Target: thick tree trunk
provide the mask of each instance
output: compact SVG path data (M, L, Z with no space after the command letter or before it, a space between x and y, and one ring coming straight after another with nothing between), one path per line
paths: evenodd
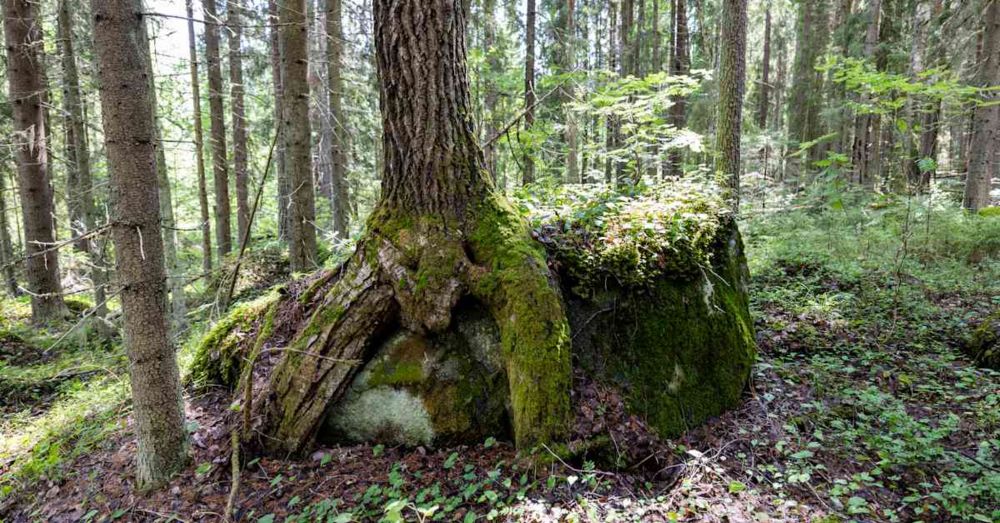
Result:
M819 112L822 95L822 74L814 70L818 60L825 50L828 34L828 15L825 4L827 0L804 0L799 5L799 16L796 49L792 74L791 91L789 95L789 103L788 134L791 139L800 143L812 141L822 135Z
M231 206L229 193L228 162L224 115L222 71L220 53L220 27L222 20L217 11L216 0L202 0L205 20L205 42L208 77L210 120L210 139L212 147L212 157L215 203L215 226L216 246L220 262L232 250L231 219Z
M717 133L717 151L716 172L722 176L721 185L725 187L734 209L738 211L740 196L741 147L740 145L743 99L745 87L747 6L746 0L724 0L722 13L719 88L719 105Z
M248 179L247 129L246 127L242 54L242 27L243 21L241 0L229 0L227 14L230 86L231 116L233 143L233 161L237 198L237 219L238 228L237 236L241 245L244 240L244 235L249 233L249 219L250 213Z
M285 148L287 174L291 183L289 218L290 222L289 239L289 259L292 270L298 272L310 270L317 266L317 249L315 225L315 194L312 172L311 149L311 134L309 118L309 94L307 52L308 41L307 32L306 4L304 0L278 0L279 7L282 91L282 129Z
M53 192L49 177L47 157L47 131L43 108L43 63L40 56L42 45L42 27L36 11L38 3L28 0L4 0L4 24L8 64L9 98L13 108L15 150L18 168L20 196L25 239L26 273L31 299L33 321L40 323L58 319L67 312L63 302L57 251L51 248L55 238Z
M569 183L577 183L581 181L580 176L578 156L578 137L579 131L575 113L569 106L573 96L572 82L563 79L559 88L558 101L562 107L564 123L564 138L566 150L564 182ZM560 4L556 30L557 38L557 70L560 74L567 75L572 73L576 66L575 61L575 0L569 0Z
M856 117L854 139L852 150L852 164L857 182L873 188L878 167L874 160L876 156L873 152L878 148L876 136L878 132L877 118L869 114L861 114ZM878 41L881 10L881 0L870 0L868 18L868 25L865 38L864 52L865 58L869 60L873 58ZM868 102L867 97L862 96L861 104Z
M992 173L994 166L1000 164L1000 107L997 103L998 95L996 90L983 92L984 103L975 108L971 146L969 150L969 165L962 207L970 211L975 212L989 205ZM982 57L979 64L978 86L985 87L1000 85L1000 1L992 0L985 13L983 31L984 37Z
M349 131L346 115L343 109L343 101L344 85L342 76L344 39L342 25L342 0L327 0L329 9L326 20L328 38L329 96L329 106L332 120L331 167L333 228L338 237L345 238L350 237L350 213L351 207L347 176L348 142Z
M208 200L206 175L204 161L204 143L200 91L200 81L194 29L192 0L186 0L186 6L189 52L192 98L193 110L192 115L194 130L194 141L199 203L202 237L202 269L204 274L210 274L212 267L212 251L211 224Z
M118 273L122 286L121 296L126 350L129 356L134 418L138 442L137 481L140 488L153 487L163 483L186 463L187 443L177 365L173 346L170 341L165 307L167 290L160 225L159 195L157 190L154 115L148 77L149 55L144 53L145 31L141 4L136 0L93 0L95 53L97 57L104 132L112 187L116 195L112 231L117 254Z
M536 29L536 0L527 0L525 30L526 47L525 56L525 104L524 125L525 131L531 132L534 124L536 96L535 91L535 51ZM535 171L533 151L529 150L523 156L523 167L522 184L526 185L535 182Z
M0 167L0 266L2 270L3 285L9 295L15 297L20 295L20 290L17 285L15 273L15 264L13 247L11 239L8 218L8 206L7 179L8 173L6 169L8 163L5 159Z
M77 238L96 227L98 216L95 200L88 139L72 32L70 0L60 0L57 20L63 71L63 98L66 117L66 143L67 189L66 194L72 235ZM97 256L93 261L90 275L94 290L95 312L99 317L107 316L106 295L108 280L101 256ZM94 255L93 242L86 238L75 242L76 248L90 255Z
M686 0L673 0L672 17L673 15L672 53L669 72L673 76L680 76L689 74L690 62L688 40L689 36L687 22ZM682 97L674 97L669 113L668 123L676 129L682 129L686 124L686 99ZM667 160L664 168L666 176L677 177L683 175L683 151L673 148L668 151Z
M368 226L368 233L312 312L308 324L295 336L273 374L261 411L262 445L276 452L300 452L308 446L333 403L339 401L375 345L396 331L424 334L442 333L451 326L455 307L462 298L475 300L487 307L499 330L509 388L512 422L518 447L525 448L561 437L569 426L570 362L568 324L557 288L550 282L544 254L531 240L526 226L502 198L485 168L473 125L465 53L465 14L460 0L375 0L375 35L381 90L385 155L381 199Z

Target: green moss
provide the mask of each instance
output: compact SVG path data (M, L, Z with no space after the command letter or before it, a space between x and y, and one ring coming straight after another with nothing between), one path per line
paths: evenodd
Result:
M979 216L986 217L1000 217L1000 206L992 206L983 208L978 211Z
M258 336L262 341L268 337L273 329L273 315L282 296L279 292L273 291L250 302L238 305L226 316L217 322L202 339L195 349L195 354L187 380L197 386L212 384L234 387L241 375L241 367L244 355L257 344L256 339L253 345L247 344L246 339L262 319L270 318L270 322L265 320Z
M1000 371L1000 308L989 315L975 330L965 346L965 351L969 357L973 359L976 365Z
M568 429L570 419L571 357L569 327L557 287L550 280L543 249L528 235L527 226L503 198L496 197L487 200L477 211L477 225L470 238L474 260L489 269L474 282L473 295L489 305L500 332L501 345L506 362L515 439L518 447L523 448L560 439Z

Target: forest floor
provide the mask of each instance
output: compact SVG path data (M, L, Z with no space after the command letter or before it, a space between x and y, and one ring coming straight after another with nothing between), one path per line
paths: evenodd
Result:
M751 291L760 353L742 406L664 445L671 457L652 474L551 460L544 466L517 456L510 444L490 439L470 448L414 449L361 446L320 448L305 460L255 459L243 470L235 514L240 521L815 521L1000 521L1000 373L974 367L960 349L971 328L1000 305L1000 218L968 218L955 211L904 202L884 202L880 206L860 205L752 214L743 225L753 280ZM0 521L219 521L230 490L228 398L223 390L195 394L186 400L193 457L191 466L161 491L137 494L131 481L135 442L130 429L126 363L119 346L91 346L65 337L58 348L45 351L60 335L28 330L26 303L7 301L0 332ZM182 367L188 363L190 348L181 351Z

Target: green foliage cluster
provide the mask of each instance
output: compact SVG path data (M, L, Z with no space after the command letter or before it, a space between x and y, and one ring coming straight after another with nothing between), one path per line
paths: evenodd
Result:
M730 214L716 185L686 178L648 187L640 187L628 192L620 192L605 186L582 186L568 185L548 190L522 193L519 203L530 218L536 236L574 280L578 289L599 288L606 279L613 279L626 288L649 285L661 274L689 280L699 276L711 263L711 246L722 223Z

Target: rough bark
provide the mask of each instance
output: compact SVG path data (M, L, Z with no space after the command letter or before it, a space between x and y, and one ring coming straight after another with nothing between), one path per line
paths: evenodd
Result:
M608 56L608 71L618 72L621 56L617 35L618 27L618 12L617 3L612 0L608 0L609 19ZM606 134L605 147L608 152L612 151L618 147L618 132L619 122L617 117L609 114L606 119ZM612 185L616 182L618 167L610 156L605 162L605 181L608 185Z
M791 139L800 143L812 141L822 135L822 128L819 115L823 79L822 74L816 71L815 67L826 46L827 36L828 14L826 9L825 0L805 0L799 4L799 14L796 49L793 67L791 87L788 104L790 108L788 120L788 134Z
M689 35L687 21L686 0L673 0L672 13L673 18L672 49L669 73L673 76L688 75L690 68L690 63L688 39ZM686 124L686 99L682 97L675 97L670 108L668 119L668 123L676 129L682 129ZM671 149L668 153L664 171L666 176L678 177L683 174L683 150Z
M550 281L543 251L533 243L523 222L497 192L475 139L465 58L465 14L460 0L376 0L374 6L376 43L384 135L384 166L381 198L358 249L317 304L306 326L296 335L272 376L270 390L261 409L262 444L273 452L299 452L308 447L331 404L339 400L376 343L398 329L419 334L444 332L451 325L453 309L464 296L486 305L499 329L511 400L511 413L517 446L524 448L558 438L568 429L570 376L568 323L557 289Z
M531 131L534 125L536 96L535 91L535 69L536 11L536 0L527 0L525 28L525 81L524 85L525 97L524 127L526 131ZM526 185L535 182L535 169L532 151L527 151L523 156L523 168L522 183Z
M975 212L989 205L992 172L994 167L1000 163L1000 108L997 91L983 91L981 103L975 108L971 146L969 150L969 164L962 206L969 211ZM984 39L982 57L979 64L977 84L982 88L1000 85L1000 1L992 0L986 10L983 22Z
M212 158L214 189L214 201L216 248L220 262L232 250L231 217L231 206L229 193L228 164L223 96L223 83L220 53L220 27L222 20L217 11L216 0L202 0L205 19L205 52L208 76L210 121L210 139L212 150Z
M230 89L231 119L233 143L233 166L235 178L237 207L237 236L241 245L244 240L243 236L249 232L249 221L250 211L248 181L248 164L247 133L245 111L245 89L243 77L242 33L243 15L240 0L228 0L227 13Z
M66 196L69 213L71 234L74 238L83 236L97 225L98 215L95 200L88 139L72 32L70 0L60 0L57 21L63 73L63 98L66 122L66 150L67 184ZM90 275L94 291L95 314L101 317L107 316L106 291L108 280L101 255L92 260ZM90 255L94 255L93 242L85 237L74 244L77 249Z
M137 463L137 482L140 488L153 487L163 483L186 463L187 443L175 350L170 341L166 312L166 288L156 173L156 137L148 68L149 56L143 53L145 18L138 0L92 0L95 52L97 57L104 132L112 188L115 194L112 232L116 248L118 273L122 287L121 299L124 316L124 340L130 363L133 414L138 442Z
M719 88L719 106L717 130L717 151L716 172L723 177L720 184L725 187L734 209L738 210L740 195L740 176L741 164L740 147L743 97L745 88L747 7L746 0L724 0L722 10Z
M290 183L288 179L285 159L286 155L282 120L283 116L283 87L281 74L281 51L279 34L280 30L278 14L277 0L268 0L268 20L272 25L269 34L271 69L274 95L273 116L277 134L275 160L277 187L278 213L278 230L279 240L288 241L290 224L288 211L289 206Z
M564 78L558 89L557 101L562 107L564 130L563 137L566 149L564 183L580 183L580 178L578 137L579 131L575 113L569 106L573 94L572 83ZM559 4L558 12L555 22L555 29L557 46L556 53L556 73L564 75L571 75L576 66L575 61L575 0L568 0Z
M186 0L186 6L189 52L190 69L193 109L192 116L194 131L194 141L199 203L202 237L202 269L204 274L210 274L212 267L212 248L211 225L207 189L207 184L204 161L204 144L200 90L200 80L193 19L193 0Z
M291 184L289 215L290 224L289 237L289 258L292 270L299 272L314 269L317 265L317 250L315 224L315 193L312 173L311 136L309 117L309 95L307 49L308 43L307 30L306 5L304 0L278 0L280 26L279 33L281 53L282 103L282 124L285 147L287 175Z
M43 107L43 64L40 54L42 47L42 29L37 13L37 3L29 0L4 0L4 26L8 65L9 97L13 110L15 151L18 169L18 181L25 238L26 276L31 299L33 321L40 323L58 319L67 312L62 299L57 250L49 248L55 239L53 191L50 182L47 155L47 130Z
M342 75L344 39L342 24L342 0L327 0L329 9L327 17L329 84L329 106L332 123L331 166L333 230L342 239L350 236L350 213L351 205L347 179L348 139L349 134L348 123L343 107L344 84Z

